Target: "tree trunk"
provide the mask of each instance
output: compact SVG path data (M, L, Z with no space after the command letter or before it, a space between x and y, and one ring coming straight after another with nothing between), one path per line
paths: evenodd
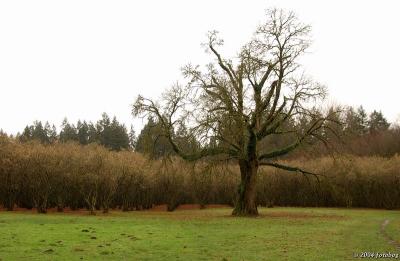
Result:
M43 214L47 213L47 201L48 197L45 193L44 195L39 195L37 200L35 200L35 204L37 209L37 212Z
M64 198L58 197L57 202L57 212L62 212L64 211L64 207L65 205L63 199Z
M12 197L10 195L5 201L3 204L4 204L4 206L7 210L8 211L13 211L15 203L14 205L14 201Z
M256 200L256 184L258 165L256 161L240 161L239 163L241 175L241 182L238 191L238 198L234 209L232 214L236 216L253 216L258 215L257 205Z

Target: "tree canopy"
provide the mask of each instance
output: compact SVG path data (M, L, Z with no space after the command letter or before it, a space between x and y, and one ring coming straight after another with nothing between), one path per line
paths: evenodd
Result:
M335 121L335 110L324 114L315 106L326 97L326 88L309 77L301 70L299 59L306 51L310 44L310 26L300 22L294 13L277 9L267 10L266 21L258 27L250 41L242 47L237 56L230 59L223 57L218 48L224 44L217 31L209 32L205 46L215 59L203 68L189 64L183 67L183 75L188 81L183 84L175 84L163 94L160 102L139 95L133 106L133 115L138 116L151 116L158 119L163 129L163 134L169 141L176 153L183 158L191 161L214 156L223 156L227 159L237 160L241 170L242 180L239 190L238 202L233 214L258 214L254 196L254 188L258 166L265 165L306 174L312 174L293 166L286 166L278 162L279 157L286 155L311 138L327 142L322 133L334 130L326 123ZM200 147L196 150L187 151L179 146L173 134L179 126L186 126L189 134L200 142ZM259 144L269 136L294 135L294 140L275 149L260 150ZM306 119L306 128L298 128L298 124L286 124L290 122L298 123L302 119ZM288 130L282 127L292 126Z

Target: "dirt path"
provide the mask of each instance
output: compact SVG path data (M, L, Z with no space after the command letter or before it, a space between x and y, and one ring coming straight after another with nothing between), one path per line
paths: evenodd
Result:
M386 219L381 225L380 230L380 232L383 236L388 242L390 244L396 248L398 250L400 250L400 243L395 240L387 234L385 230L386 226L390 223L390 220Z

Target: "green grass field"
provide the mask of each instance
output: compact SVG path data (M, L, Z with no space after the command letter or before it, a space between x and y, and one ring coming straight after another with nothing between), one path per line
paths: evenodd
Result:
M23 212L0 212L0 260L214 260L353 260L353 252L383 252L400 253L394 246L390 244L380 231L382 222L390 220L385 230L393 239L400 240L400 211L349 209L303 208L274 208L272 209L260 209L261 216L256 218L238 218L230 216L231 209L180 210L173 212L140 211L136 212L113 212L106 215L100 214L93 216L68 213L63 214L51 213L45 215Z

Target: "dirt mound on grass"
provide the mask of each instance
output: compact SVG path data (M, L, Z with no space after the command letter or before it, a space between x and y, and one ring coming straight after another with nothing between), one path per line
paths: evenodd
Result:
M201 205L199 204L181 204L175 209L178 210L194 210L201 209ZM219 204L207 204L209 205L205 205L203 209L226 208L230 208L230 206L229 205ZM151 211L167 211L167 205L165 204L161 204L163 205L157 205L150 209L148 210Z
M79 215L88 215L89 211L85 209L81 209L73 210L67 207L65 208L64 208L62 212L60 212L55 208L51 208L47 209L47 213L61 213ZM200 204L182 204L177 207L176 210L195 210L202 209ZM16 208L18 207L14 208L12 212L32 214L37 212L36 208L29 209L23 208ZM167 207L166 203L161 205L157 205L146 211L154 211L167 212ZM230 206L229 205L217 204L208 204L210 205L205 205L203 209L228 208L230 208ZM102 215L106 215L108 214L103 214L101 210L97 211L96 210L96 214ZM110 209L110 211L117 212L122 211L118 209L114 210ZM1 207L0 206L0 211L6 211L6 209Z
M73 210L67 207L68 208L64 208L63 211L59 212L57 209L58 208L49 208L47 209L47 213L54 213L80 215L88 215L89 213L89 211L85 209L81 209ZM17 207L12 210L14 211L8 211L10 212L26 214L36 214L38 213L36 208L35 208L30 209ZM3 208L0 208L0 211L2 211L6 212L7 210ZM96 211L97 214L102 214L102 211Z

